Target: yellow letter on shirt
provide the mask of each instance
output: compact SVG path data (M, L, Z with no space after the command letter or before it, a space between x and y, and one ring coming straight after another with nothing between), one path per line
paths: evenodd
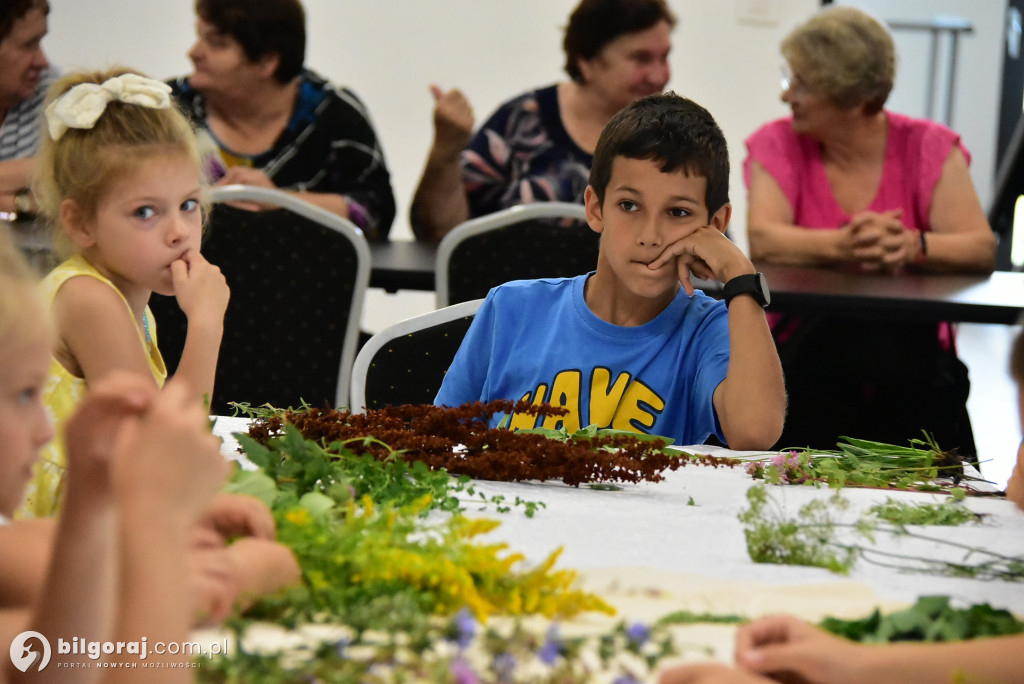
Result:
M600 428L606 428L611 426L621 399L630 380L630 375L627 371L620 373L611 387L609 385L611 374L609 369L601 367L595 367L592 373L590 392L590 406L589 417L590 423Z
M553 406L569 409L569 413L561 416L548 416L544 421L542 427L550 429L558 429L563 426L570 434L580 430L580 406L581 374L580 370L566 370L558 373L553 382L549 402Z

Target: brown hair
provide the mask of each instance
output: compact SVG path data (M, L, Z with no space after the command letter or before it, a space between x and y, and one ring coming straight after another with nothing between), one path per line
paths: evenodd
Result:
M201 156L194 133L186 117L173 105L162 110L115 101L109 103L93 127L88 129L69 128L56 142L48 135L43 135L36 161L33 189L43 218L55 226L59 225L60 205L66 199L74 200L87 219L93 217L100 201L113 183L123 178L140 164L156 156L178 153L186 155L194 164L204 190L205 184ZM119 67L104 71L82 72L65 76L52 86L47 97L47 106L75 86L84 83L100 84L113 77L134 71ZM71 251L69 241L58 231L58 250L65 255Z
M0 5L0 42L5 40L13 29L14 23L21 19L31 10L36 9L41 11L45 15L49 15L50 7L46 0L8 0Z
M654 160L663 174L682 170L689 176L703 176L707 181L705 201L708 211L708 220L729 201L729 157L725 136L709 111L691 100L671 92L643 97L618 112L605 127L596 146L589 182L602 205L616 157Z
M806 83L811 91L824 97L842 109L852 108L864 103L868 114L875 114L881 110L893 86L895 73L895 47L890 33L878 20L863 11L847 6L834 6L819 12L791 32L782 42L781 51L795 74Z
M608 44L620 36L648 29L661 21L665 21L674 28L676 19L664 0L582 0L572 13L565 31L563 47L566 57L565 70L574 82L583 83L583 77L577 62L595 57Z
M306 42L304 10L299 0L196 0L195 12L202 20L211 24L220 32L229 36L238 42L246 56L253 63L268 55L276 54L280 60L274 76L279 83L287 83L297 76L303 69Z

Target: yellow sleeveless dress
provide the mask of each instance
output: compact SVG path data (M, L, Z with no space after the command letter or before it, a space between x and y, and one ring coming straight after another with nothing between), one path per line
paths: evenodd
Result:
M74 411L85 394L86 386L84 378L73 376L55 357L51 362L43 399L55 430L55 438L43 451L35 467L35 473L27 488L25 502L19 512L19 517L48 517L57 513L61 504L66 464L63 429L67 419ZM59 265L42 280L41 289L45 301L51 306L60 288L71 278L83 276L96 278L115 290L129 308L128 302L112 282L100 273L79 254ZM150 369L159 386L163 386L167 376L167 370L157 344L156 326L151 312L147 306L144 319L146 326L137 326L140 342L146 351Z

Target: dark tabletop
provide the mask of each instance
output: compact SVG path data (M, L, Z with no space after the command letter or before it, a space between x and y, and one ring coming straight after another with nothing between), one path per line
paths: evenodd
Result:
M1024 312L1024 273L999 271L988 276L903 273L867 273L831 268L758 264L758 268L765 273L772 295L771 311L808 313L828 313L887 320L946 320L963 322L1016 324ZM436 245L405 241L394 241L386 244L370 244L373 264L370 285L392 292L402 289L433 291ZM712 284L706 288L713 295L719 288Z

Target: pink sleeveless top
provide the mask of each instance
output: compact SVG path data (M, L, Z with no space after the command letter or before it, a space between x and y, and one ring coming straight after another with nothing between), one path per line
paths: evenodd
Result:
M889 123L883 172L878 191L867 210L878 212L902 208L902 223L913 230L930 231L928 217L935 187L941 175L943 165L954 146L958 147L969 165L970 156L959 135L942 124L886 111ZM744 162L744 180L749 189L752 162L757 161L776 181L792 206L795 224L810 229L835 229L847 224L851 218L839 205L832 193L826 174L819 143L815 139L795 134L788 117L765 124L746 140L748 155ZM939 334L945 348L952 346L951 328L943 323ZM778 319L776 315L768 318L773 327Z

